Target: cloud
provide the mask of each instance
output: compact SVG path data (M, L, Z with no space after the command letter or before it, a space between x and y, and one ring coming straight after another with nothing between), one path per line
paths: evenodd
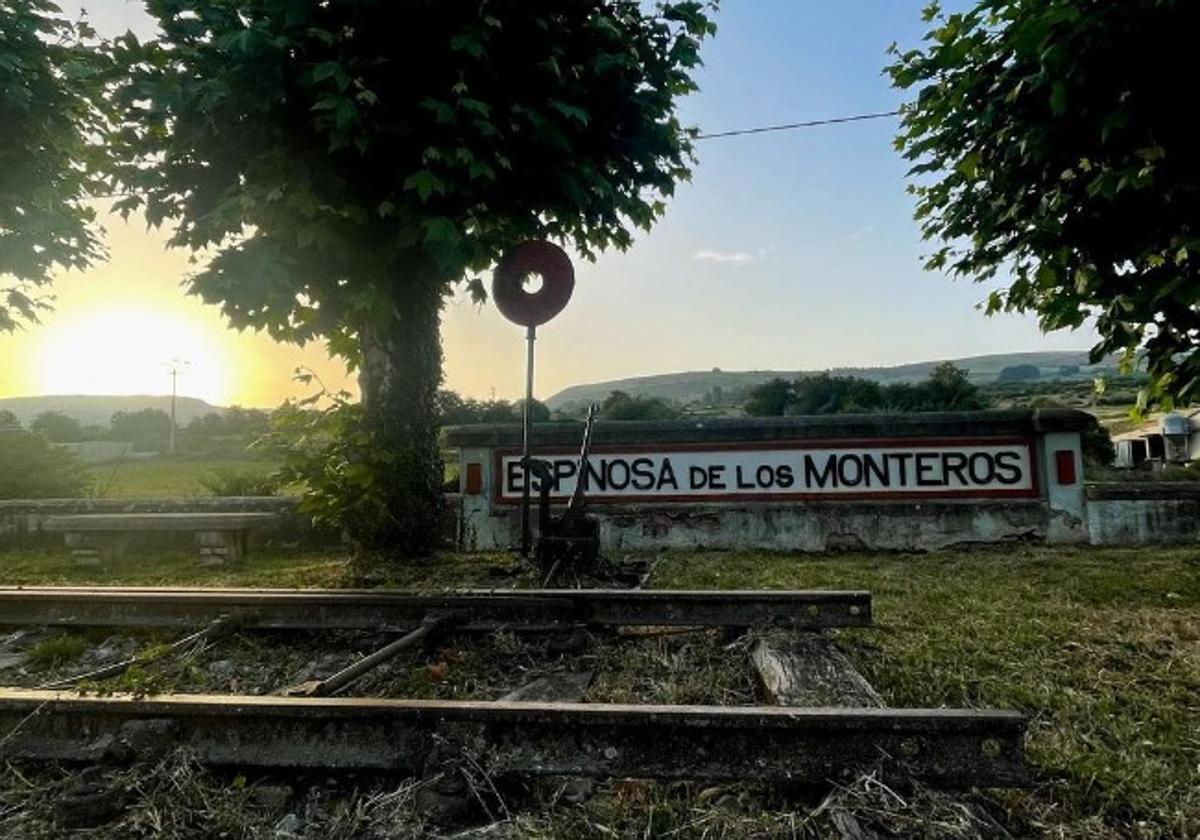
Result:
M702 250L697 252L693 256L694 259L721 263L740 264L749 263L762 256L762 251L757 258L754 254L743 252L723 252L711 250Z

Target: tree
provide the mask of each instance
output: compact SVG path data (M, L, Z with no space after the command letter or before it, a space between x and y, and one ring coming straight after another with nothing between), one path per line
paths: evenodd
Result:
M80 423L75 419L59 412L51 411L45 411L36 416L30 425L30 431L42 437L51 442L60 443L77 442L83 440L83 431Z
M1101 339L1091 350L1091 362L1123 350L1127 365L1142 348L1152 380L1140 399L1195 399L1200 373L1200 159L1195 154L1193 113L1180 99L1179 80L1192 77L1193 34L1200 25L1200 5L1184 0L981 0L965 12L945 15L934 2L924 13L935 25L920 49L899 52L889 70L894 85L917 95L905 108L896 145L909 162L923 236L941 243L926 260L926 267L985 282L1010 271L1007 287L988 296L987 311L1036 311L1043 329L1077 328L1093 315Z
M677 182L689 176L692 135L675 118L676 99L693 90L701 40L714 31L701 0L664 0L653 9L621 0L480 0L468 3L382 0L149 0L162 32L159 44L140 45L129 35L116 48L132 76L120 98L128 118L121 134L119 178L135 195L120 205L126 213L142 205L150 223L175 222L174 245L214 253L191 279L191 291L221 308L235 326L266 330L278 339L302 342L321 338L359 374L365 461L378 465L361 497L374 500L352 527L360 546L405 554L426 552L440 531L441 472L436 442L436 396L441 377L440 312L447 293L465 279L476 296L483 292L478 276L510 247L531 237L561 240L589 258L605 248L630 246L633 227L650 228Z
M87 488L87 476L83 467L73 454L54 446L42 435L30 432L0 428L0 495L0 499L61 498L82 496Z
M161 452L167 448L170 436L171 422L170 416L162 410L146 408L135 412L117 411L111 418L111 431L110 435L113 440L131 443L135 451L144 452Z
M532 422L539 423L549 422L551 419L551 412L548 406L535 398L530 402L530 413ZM514 420L520 420L523 416L525 400L523 398L516 401L513 405Z
M34 322L50 302L38 290L49 284L56 268L84 268L103 255L93 209L85 200L100 190L106 120L100 106L104 64L90 45L94 35L85 22L73 23L62 18L58 6L47 0L6 0L0 4L0 154L0 333L14 330L24 322Z
M750 389L747 400L743 407L746 413L751 416L783 416L793 397L792 384L783 378L777 377Z
M615 421L649 421L675 419L679 416L679 411L665 400L658 397L632 396L620 390L611 392L601 405L599 415L600 419Z
M1013 365L1006 366L1000 370L997 379L998 382L1009 382L1030 381L1040 379L1040 370L1036 365L1028 364Z
M1081 433L1081 444L1082 454L1087 464L1107 467L1112 466L1116 458L1116 450L1109 431L1093 416L1089 414L1089 421Z
M890 410L907 411L967 411L985 409L989 401L969 379L967 371L958 367L951 362L943 362L936 366L924 382L913 385L896 385L888 388L885 397L885 404Z
M13 412L6 410L0 410L0 430L6 430L11 431L21 429L21 424L19 418Z
M887 410L897 412L975 410L987 407L987 400L969 380L966 372L948 361L935 367L926 381L916 384L902 383L884 386L876 382L855 377L838 377L826 373L804 376L790 383L782 379L774 379L751 390L744 410L752 416L819 415L846 413L867 413Z
M437 396L436 407L436 416L439 427L456 425L490 423L521 423L524 399L514 402L500 399L482 401L466 398L449 389L440 389ZM543 402L533 399L531 415L535 422L547 422L551 420L551 411Z
M784 414L803 415L870 412L879 410L883 401L882 389L878 383L854 377L839 377L824 373L799 378L792 386L792 397L785 410Z
M928 395L928 400L932 408L926 410L961 411L986 409L988 403L975 385L970 382L967 370L958 367L951 362L942 362L936 366L924 384Z

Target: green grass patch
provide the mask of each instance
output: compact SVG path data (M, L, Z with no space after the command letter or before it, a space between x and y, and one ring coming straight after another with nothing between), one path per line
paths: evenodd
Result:
M659 564L653 579L654 586L689 588L842 588L872 591L876 628L839 633L838 641L890 705L1015 708L1031 717L1027 752L1039 771L1040 784L1032 791L998 793L1000 800L1029 825L1054 826L1069 836L1191 837L1200 834L1200 553L1195 548L1080 549L1008 548L924 555L857 555L817 557L743 553L672 555Z
M169 585L283 588L309 588L386 587L440 589L471 586L506 587L532 582L534 576L506 553L478 554L447 554L437 559L409 560L396 562L353 560L345 548L287 548L267 546L252 549L248 557L236 563L214 566L202 566L195 551L187 548L165 551L133 550L118 559L99 566L77 566L69 550L61 546L0 549L0 585L92 585L163 586Z
M45 639L37 643L26 652L26 663L37 668L55 668L78 661L91 645L84 636L65 634Z
M143 459L125 459L87 467L94 496L100 498L175 498L213 495L204 484L223 472L227 474L255 473L267 474L279 466L273 462L248 458L207 458L199 456L178 455L174 456L159 456Z

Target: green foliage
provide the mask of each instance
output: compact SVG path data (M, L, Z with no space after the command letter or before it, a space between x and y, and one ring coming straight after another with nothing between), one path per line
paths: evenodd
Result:
M841 377L824 373L802 377L792 382L778 378L750 389L744 409L749 416L817 415L847 413L867 413L887 411L956 411L977 410L987 407L988 401L968 379L966 372L947 361L939 365L925 382L914 385L905 383L886 385L855 377Z
M644 396L640 395L632 396L622 391L614 391L602 402L598 418L608 421L650 421L674 419L679 417L679 410L662 398Z
M83 636L63 634L45 639L37 643L27 651L25 660L27 664L39 668L53 668L69 664L78 661L89 648L87 640Z
M200 484L209 495L220 497L262 496L273 496L278 494L280 489L279 479L274 475L261 470L242 470L226 467L218 467L208 472L200 478Z
M1102 426L1096 418L1092 417L1090 423L1081 433L1081 441L1082 453L1085 461L1088 465L1106 467L1111 466L1116 458L1116 450L1109 431Z
M0 499L21 499L78 497L84 495L89 484L83 467L72 454L54 446L42 435L25 431L0 429Z
M744 406L745 412L751 416L781 416L786 415L788 406L793 401L793 384L785 379L777 377L763 384L751 387L748 392L748 398Z
M333 351L356 363L356 335L364 322L388 325L396 315L392 301L423 281L443 287L491 266L506 249L527 238L565 239L584 255L632 244L631 227L648 228L663 211L662 201L689 172L691 138L675 118L675 100L696 88L689 74L699 63L699 41L713 31L702 2L664 2L656 9L610 0L564 4L555 0L497 0L484 4L393 3L370 0L337 3L215 0L153 0L147 6L164 33L157 43L139 44L130 34L119 40L116 54L131 73L120 98L125 110L118 177L136 194L118 205L125 213L142 206L150 222L179 221L172 244L193 249L216 248L215 256L190 280L192 291L222 308L236 326L268 329L273 336L300 341L328 337Z
M0 333L16 329L24 322L37 322L39 312L49 307L49 299L38 290L49 284L56 268L85 268L102 255L94 209L85 202L89 196L103 192L101 180L107 126L101 96L105 64L93 47L94 35L85 22L73 23L63 18L57 5L47 0L5 0L0 6L0 158Z
M113 414L110 423L110 436L112 440L132 443L134 450L140 452L150 452L163 451L168 448L171 426L170 416L162 410L146 408L135 412L119 411Z
M30 426L31 431L44 437L49 441L58 443L69 442L77 442L84 439L83 430L79 422L73 418L61 413L53 411L46 411L39 414L32 422Z
M1002 383L1009 382L1035 380L1041 377L1040 370L1036 365L1023 364L1007 366L1000 371L997 381Z
M209 453L226 452L233 454L242 452L267 431L270 423L270 414L265 411L232 406L220 413L212 412L195 418L181 430L180 438L181 448L188 451Z
M968 378L968 372L949 362L943 362L932 371L925 382L914 385L901 384L884 388L886 409L893 411L965 411L980 410L988 407L988 400Z
M940 240L925 266L981 281L1010 276L1007 288L989 295L987 311L1036 311L1043 329L1077 328L1093 316L1101 339L1092 349L1093 362L1120 350L1130 365L1138 348L1144 348L1151 380L1141 402L1159 398L1165 405L1196 398L1200 373L1200 161L1194 153L1193 115L1180 96L1179 80L1192 77L1192 34L1200 24L1200 6L1186 0L1128 0L1111 3L1071 0L980 0L967 11L945 15L935 2L925 12L933 26L920 49L898 51L888 71L895 86L916 94L906 107L896 146L911 163L917 216L926 239Z
M255 446L272 453L281 460L282 466L272 477L278 486L293 484L305 488L298 510L311 516L315 525L353 534L370 532L373 523L395 517L386 493L388 474L396 468L397 456L377 444L361 405L350 401L349 395L343 392L332 394L322 392L304 400L287 402L274 412L268 432ZM328 400L330 406L320 410L315 405L321 400Z
M0 430L7 431L19 430L21 426L19 419L14 413L8 410L0 410Z
M514 423L522 421L524 399L513 402L495 399L483 401L463 397L450 389L440 389L437 396L436 409L439 426L447 426L486 423ZM551 411L543 402L534 399L532 405L532 418L534 422L547 422L551 420Z

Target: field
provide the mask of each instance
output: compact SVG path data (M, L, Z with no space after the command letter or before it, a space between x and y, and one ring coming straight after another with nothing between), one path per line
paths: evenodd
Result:
M219 495L242 495L238 492L213 493L204 483L220 476L253 479L265 477L278 468L278 463L262 459L179 455L175 456L158 456L142 459L125 459L86 467L92 486L91 496L98 498L174 498ZM457 487L458 461L448 455L445 459L445 479ZM298 493L298 488L288 487L282 493L289 495Z
M1200 831L1200 555L1193 549L1056 549L1028 548L917 555L852 555L821 557L743 553L665 554L657 561L650 586L687 588L864 588L875 593L876 628L838 633L836 641L892 705L992 707L1020 709L1032 718L1027 750L1039 773L1037 786L1027 791L990 791L982 801L1013 836L1096 837L1195 837ZM128 558L108 570L76 568L60 549L9 551L0 560L0 584L69 583L303 586L392 585L436 588L459 585L518 586L530 580L506 555L460 555L384 569L359 567L337 552L297 551L255 556L240 568L200 568L189 553ZM521 832L505 836L556 837L642 836L787 837L807 822L805 803L750 788L719 797L684 786L661 786L628 795L616 787L578 807L550 807L515 820ZM650 646L628 661L607 661L618 673L605 684L619 698L628 686L652 685L653 696L688 697L699 688L686 658L697 654L681 641ZM931 826L919 836L959 836ZM450 684L473 685L479 676L467 673Z
M244 474L265 475L277 467L275 463L247 458L210 458L182 456L159 456L142 459L127 459L88 466L88 472L92 481L92 495L99 498L170 498L212 495L203 485L204 479L222 471Z

